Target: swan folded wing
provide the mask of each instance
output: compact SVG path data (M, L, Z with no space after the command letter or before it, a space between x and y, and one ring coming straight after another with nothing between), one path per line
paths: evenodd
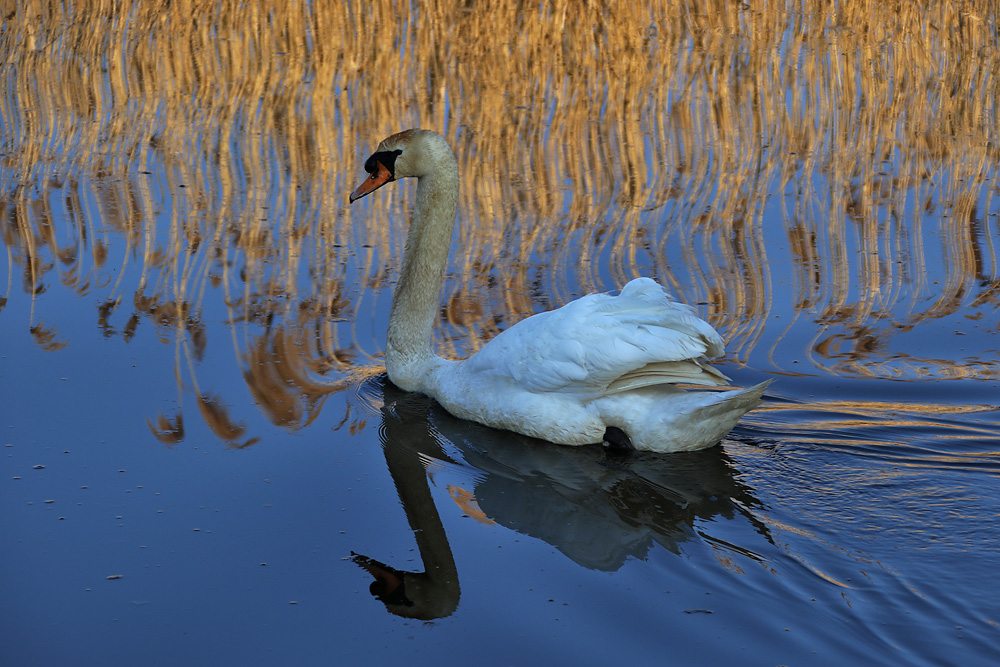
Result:
M694 308L686 304L676 302L662 285L649 278L638 278L629 282L621 291L620 296L598 295L611 299L603 307L625 314L631 307L646 312L648 320L652 324L671 329L694 338L700 338L707 346L704 356L715 357L724 355L724 343L717 331L705 321L698 317Z
M709 365L704 365L695 360L667 362L655 362L625 374L613 381L606 390L605 395L613 394L655 385L681 383L708 386L723 386L729 384L730 378Z
M476 374L507 377L523 389L535 392L559 391L592 398L648 385L680 382L710 385L726 384L726 376L694 360L707 355L715 356L723 353L723 343L716 331L696 316L693 308L674 302L662 287L650 279L636 279L626 285L618 295L598 294L582 297L558 309L533 316L503 332L465 362L466 370Z

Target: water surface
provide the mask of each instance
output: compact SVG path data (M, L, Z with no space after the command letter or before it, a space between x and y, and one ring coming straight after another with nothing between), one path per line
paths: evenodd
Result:
M646 7L515 3L452 6L174 3L167 7L29 2L10 10L0 30L0 210L6 271L0 272L0 425L4 431L0 651L4 664L288 664L474 661L490 665L669 659L677 664L995 664L1000 652L996 522L1000 512L1000 206L997 195L997 15L990 3L916 3L900 9L800 1L768 6L658 1ZM379 138L414 125L437 129L454 145L463 172L460 215L435 343L443 355L462 358L514 322L592 290L614 290L636 275L654 276L713 323L729 342L719 367L741 386L775 378L765 400L716 448L680 456L616 455L597 447L561 448L455 420L428 400L396 391L382 375L381 349L413 188L399 183L351 207L346 202Z

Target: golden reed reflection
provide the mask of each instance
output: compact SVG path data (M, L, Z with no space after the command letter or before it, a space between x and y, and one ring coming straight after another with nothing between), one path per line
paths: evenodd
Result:
M224 320L254 400L274 423L302 427L350 374L379 366L381 331L370 328L397 270L406 221L389 216L409 191L401 187L352 211L346 198L377 139L406 127L424 126L444 132L460 157L462 219L440 321L442 354L465 356L512 322L590 290L613 289L638 274L654 275L687 302L704 304L739 362L764 349L775 368L790 372L786 340L805 340L809 369L848 377L997 377L996 354L961 358L909 350L906 334L954 315L995 333L1000 281L996 140L1000 26L992 1L883 3L862 0L738 4L727 0L657 0L647 3L573 1L408 4L379 0L358 3L179 1L165 5L114 0L67 3L28 0L6 10L0 36L0 226L9 269L0 309L18 288L31 299L30 333L41 348L60 349L71 337L41 296L54 285L99 299L97 319L104 334L129 340L145 321L165 340L181 341L177 367L193 369ZM222 401L198 392L199 411L226 442L245 442L239 423L225 416ZM183 432L181 417L159 416L150 426L167 440Z

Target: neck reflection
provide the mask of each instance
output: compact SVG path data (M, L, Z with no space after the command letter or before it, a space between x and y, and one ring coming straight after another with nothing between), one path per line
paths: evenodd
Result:
M454 418L427 396L400 391L383 377L365 383L362 391L375 404L381 399L382 426L380 436L387 464L414 536L424 568L422 572L403 571L364 555L353 554L354 561L375 578L369 590L395 615L426 620L448 616L458 608L460 593L458 570L428 480L426 460L437 461L435 480L448 480L448 470L465 469L447 491L463 512L484 523L494 523L547 542L582 567L603 571L618 571L630 557L643 560L657 546L682 556L689 541L702 541L721 554L721 563L747 558L760 562L764 560L751 550L711 535L712 525L705 521L746 520L756 533L771 541L767 527L751 513L760 503L735 476L735 468L721 446L697 452L666 454L609 452L600 446L562 447ZM474 489L461 488L474 479Z

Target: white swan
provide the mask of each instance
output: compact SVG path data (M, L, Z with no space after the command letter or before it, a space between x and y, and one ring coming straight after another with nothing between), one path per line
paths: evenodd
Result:
M431 131L414 129L395 134L383 140L364 164L369 176L350 196L351 203L389 182L404 177L418 178L414 215L407 236L400 278L393 295L385 357L388 376L401 389L428 394L455 416L568 446L607 442L613 446L663 452L701 449L716 444L748 410L757 405L769 380L745 390L720 392L685 392L673 384L727 385L727 377L696 359L724 354L722 337L689 306L675 302L663 287L647 277L632 280L617 294L587 295L556 310L537 314L509 327L465 361L446 360L432 353L431 341L457 210L459 183L457 159L443 137Z

